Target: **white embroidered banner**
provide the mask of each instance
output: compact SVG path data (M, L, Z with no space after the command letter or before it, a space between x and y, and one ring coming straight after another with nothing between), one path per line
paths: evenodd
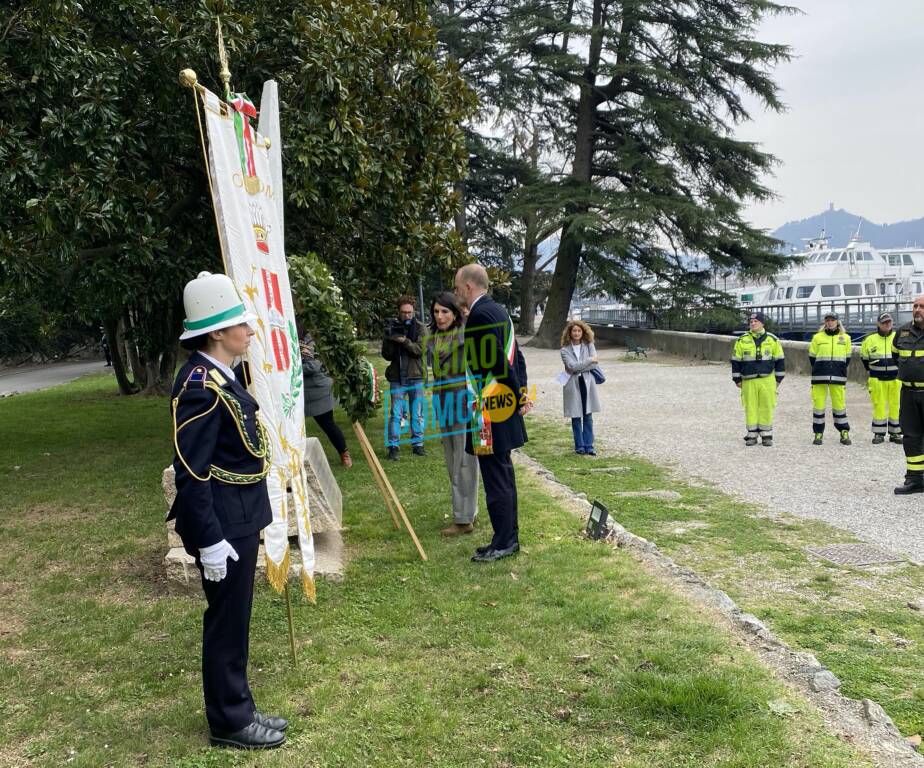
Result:
M258 325L248 353L252 380L248 388L260 404L260 414L272 441L272 468L267 480L274 521L264 531L268 581L280 592L286 585L289 567L288 516L295 514L302 562L302 583L306 596L314 601L314 551L303 462L306 442L304 419L302 365L279 214L281 207L281 147L278 139L267 148L265 138L257 133L250 120L256 117L256 108L243 94L235 94L231 106L208 90L201 91L209 140L209 160L214 204L228 272L248 309L258 316ZM270 109L276 109L275 83L268 83L263 96L270 95ZM292 507L287 503L287 486L292 490ZM278 125L278 115L268 123Z

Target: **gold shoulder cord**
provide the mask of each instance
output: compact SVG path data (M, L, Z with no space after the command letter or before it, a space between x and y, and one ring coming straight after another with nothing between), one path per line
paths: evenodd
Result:
M203 482L207 482L211 476L211 470L206 477L200 477L193 472L185 460L178 444L178 431L192 422L207 415L213 411L219 402L217 397L213 403L206 411L193 417L185 422L181 425L177 425L176 418L178 401L185 390L185 387L172 401L172 416L174 431L174 443L177 456L190 475L197 480Z
M235 397L211 382L207 381L205 387L214 390L230 413L244 445L247 451L256 458L267 459L269 455L269 443L262 423L257 418L257 425L260 445L255 445L243 427L244 415L239 402Z
M178 426L176 422L176 413L179 396L174 399L172 404L174 429L174 443L178 457L191 476L200 481L207 481L213 477L224 483L241 485L257 483L268 475L271 467L271 446L264 424L257 417L258 445L255 445L243 427L243 412L237 399L212 382L207 380L204 387L214 392L217 396L214 402L209 409ZM213 411L221 401L231 414L245 449L256 458L263 459L264 466L261 472L251 474L234 472L212 464L208 476L200 477L193 472L185 460L179 448L177 436L179 430L197 419L205 416Z

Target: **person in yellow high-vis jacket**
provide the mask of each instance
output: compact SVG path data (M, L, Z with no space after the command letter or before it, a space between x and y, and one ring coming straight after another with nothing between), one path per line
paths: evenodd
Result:
M812 338L809 348L809 357L812 367L812 392L814 445L822 445L826 418L826 403L830 393L834 425L839 432L841 445L850 445L849 424L847 419L845 389L847 378L847 368L850 362L852 347L851 339L840 322L837 314L829 311L824 318L824 324Z
M868 386L873 408L872 420L873 444L883 444L888 431L890 442L902 444L902 439L899 418L901 383L898 378L898 365L893 356L893 342L895 335L893 328L893 319L889 313L881 313L877 320L877 330L864 338L861 347L861 360L869 375Z
M731 360L733 381L741 390L741 397L745 410L747 434L744 438L746 447L756 445L759 436L763 446L768 447L773 444L773 421L776 404L777 388L784 378L785 366L783 349L778 338L764 329L765 315L759 311L749 316L749 331L738 338L734 345Z

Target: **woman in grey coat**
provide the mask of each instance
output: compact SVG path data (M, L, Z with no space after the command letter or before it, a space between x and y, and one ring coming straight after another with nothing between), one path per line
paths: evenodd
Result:
M303 336L300 346L303 367L304 401L305 417L311 416L327 436L340 456L341 464L347 468L352 467L352 462L343 433L335 422L333 413L336 403L332 390L333 382L316 353L314 341L308 333Z
M441 433L441 440L451 488L453 523L440 532L445 536L472 533L478 506L478 458L465 452L466 433L470 426L471 414L470 399L465 380L466 370L464 355L464 317L453 293L444 292L437 295L431 303L430 335L427 339L428 356L433 368L432 409Z
M576 320L567 323L561 337L561 356L565 370L569 377L564 386L563 399L564 416L571 418L575 449L576 454L595 456L592 414L601 410L596 381L590 371L599 364L592 330L584 321Z

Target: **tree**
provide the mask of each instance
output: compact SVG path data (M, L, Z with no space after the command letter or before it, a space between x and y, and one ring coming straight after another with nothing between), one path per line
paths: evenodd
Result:
M539 243L560 225L557 220L550 228L533 209L517 213L513 205L522 189L547 180L540 166L540 148L543 142L541 126L545 124L541 108L545 102L552 102L562 83L523 66L518 35L519 18L528 3L518 0L435 0L432 13L441 44L479 99L480 108L467 127L469 159L468 176L457 188L460 203L454 223L468 250L482 263L516 274L521 308L520 333L532 334L536 302L533 296Z
M538 336L539 343L554 347L567 314L582 262L593 274L602 289L632 294L641 269L660 277L682 271L684 256L701 253L716 267L733 267L750 274L772 274L783 262L772 238L750 226L742 217L743 203L772 196L759 179L775 160L754 144L734 138L733 127L749 118L744 93L769 110L783 109L769 70L789 57L788 47L756 41L755 30L763 16L793 10L766 0L545 0L524 3L520 14L517 40L521 65L542 79L556 78L569 86L556 113L568 120L567 130L558 131L560 152L571 160L568 176L529 191L535 210L560 210L563 225L550 294Z
M178 71L188 65L198 70L200 82L218 89L213 13L221 10L236 89L257 95L265 78L280 81L287 200L287 251L314 252L333 270L351 316L366 324L424 264L444 264L458 258L460 242L446 227L454 211L453 187L465 172L465 145L459 125L473 107L473 98L456 72L441 59L423 2L259 0L235 6L211 0L209 8L194 0L122 0L20 0L0 17L0 91L7 106L0 136L0 280L44 302L58 302L87 319L101 317L110 336L121 391L165 391L175 370L183 284L202 269L221 269L199 138L188 93L175 82Z

